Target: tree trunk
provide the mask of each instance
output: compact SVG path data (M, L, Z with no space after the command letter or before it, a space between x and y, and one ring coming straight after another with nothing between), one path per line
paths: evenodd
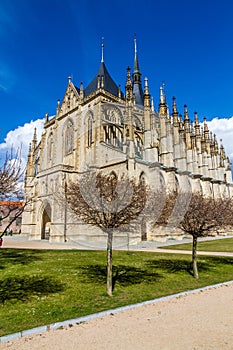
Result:
M193 235L193 239L192 256L192 262L193 272L194 278L198 279L199 278L197 264L197 237L194 237Z
M111 230L107 232L108 237L107 240L107 294L110 296L112 296L112 239L113 235L112 230Z

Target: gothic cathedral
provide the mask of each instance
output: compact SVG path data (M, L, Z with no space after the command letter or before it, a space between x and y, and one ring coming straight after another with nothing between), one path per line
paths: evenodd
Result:
M218 144L217 138L208 129L206 121L200 125L197 112L194 116L194 123L190 121L187 107L185 104L183 116L177 112L176 98L173 98L172 111L170 115L163 86L160 87L158 111L154 108L154 102L150 95L147 77L142 84L135 38L135 52L133 73L127 68L126 86L124 94L111 77L104 62L104 48L102 43L102 57L98 73L85 89L82 83L77 88L70 77L62 103L58 100L55 116L51 117L46 113L43 133L38 143L36 131L29 149L25 186L25 198L33 198L23 214L22 231L30 239L48 239L52 242L74 241L87 246L106 240L98 228L86 225L70 214L66 206L61 206L55 196L64 190L66 181L85 172L91 167L108 173L113 172L117 175L124 173L132 177L146 181L152 189L163 183L167 191L176 191L182 195L182 191L199 191L207 196L220 197L233 196L232 176L229 159L226 155L222 143ZM119 244L127 240L132 244L144 240L165 240L172 237L181 237L181 232L155 229L144 222L141 226L125 235L121 232L117 233L114 238Z

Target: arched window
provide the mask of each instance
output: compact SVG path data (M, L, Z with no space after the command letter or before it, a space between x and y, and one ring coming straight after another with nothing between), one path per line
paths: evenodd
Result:
M71 120L67 120L69 121L66 123L64 136L65 138L65 155L67 155L73 152L74 146L74 131L73 124Z
M140 157L141 159L142 155L142 152L143 144L141 136L137 133L135 133L135 152L136 156Z
M51 162L53 158L53 153L54 149L53 151L54 145L53 138L53 134L51 133L48 138L47 153L48 151L47 155L48 153L48 162Z
M93 116L90 114L88 118L88 147L92 147L91 146L93 142Z
M123 133L120 127L118 127L112 124L108 124L104 126L104 142L112 146L121 150L123 150Z
M140 176L139 180L142 185L145 186L146 184L146 177L144 172L143 171L140 175Z

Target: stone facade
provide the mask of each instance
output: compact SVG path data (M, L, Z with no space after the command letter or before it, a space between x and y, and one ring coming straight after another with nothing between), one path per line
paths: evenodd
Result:
M163 86L160 87L158 111L156 111L149 92L148 79L144 79L144 88L142 88L141 75L135 41L135 54L133 75L127 68L125 95L111 78L104 62L102 45L102 58L99 70L93 80L84 90L82 82L78 89L70 79L62 102L58 101L55 116L50 118L46 113L43 135L37 143L36 130L29 149L25 187L25 195L34 199L24 212L22 230L31 239L46 239L59 242L74 240L87 246L103 241L103 234L96 228L85 225L72 216L66 206L60 205L55 196L64 190L66 182L92 167L107 172L126 173L131 177L142 178L153 188L163 185L167 191L177 191L181 194L188 191L201 191L204 195L217 197L221 196L228 197L233 195L232 177L229 159L226 155L222 143L218 144L216 136L209 132L205 119L202 128L196 112L192 124L185 104L183 116L177 112L176 98L173 98L172 111L170 115ZM180 234L175 231L154 230L144 223L141 227L126 234L118 232L115 236L115 242L127 241L134 244L143 239L153 240L165 238Z

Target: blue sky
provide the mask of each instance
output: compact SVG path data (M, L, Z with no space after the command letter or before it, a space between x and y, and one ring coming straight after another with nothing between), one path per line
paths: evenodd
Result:
M183 105L187 103L191 118L196 110L200 117L206 116L208 120L215 118L230 118L233 114L233 47L232 43L233 33L232 17L233 13L233 2L229 0L202 0L126 1L54 0L0 0L0 106L1 124L0 143L4 140L8 132L25 123L44 117L46 111L52 116L55 112L57 99L63 97L67 84L67 79L70 74L77 87L82 80L86 87L99 68L101 56L101 37L105 37L105 62L110 73L116 82L124 89L127 65L133 66L134 49L133 44L134 33L136 33L140 67L143 77L148 76L150 91L154 97L156 109L158 104L159 90L162 81L165 81L165 89L168 102L171 106L172 95L176 96L179 110L183 114Z

